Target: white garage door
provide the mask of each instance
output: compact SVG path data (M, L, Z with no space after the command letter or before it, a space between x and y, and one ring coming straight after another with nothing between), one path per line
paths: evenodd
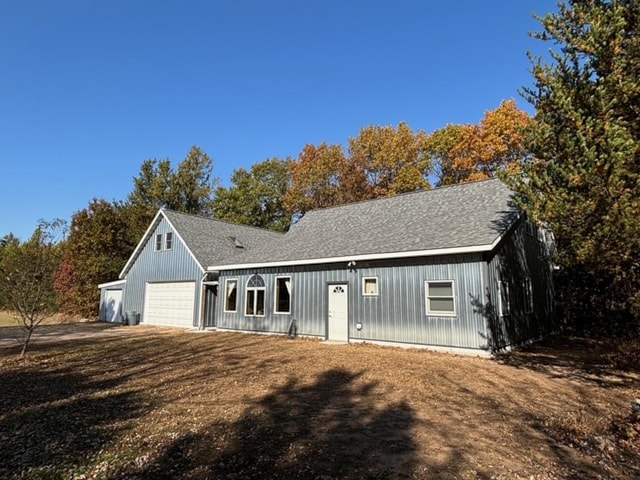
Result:
M149 324L170 326L193 327L193 322L195 298L195 282L173 282L171 283L147 283L145 291L145 297L143 319L144 324Z
M122 290L106 290L105 295L105 307L106 307L104 320L107 322L118 323L122 323Z

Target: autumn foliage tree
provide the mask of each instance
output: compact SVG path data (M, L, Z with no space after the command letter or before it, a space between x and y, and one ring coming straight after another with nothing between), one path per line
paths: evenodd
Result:
M91 318L97 315L99 296L98 284L118 278L118 275L135 246L129 233L128 217L125 212L125 206L119 203L112 203L102 199L94 199L86 208L73 214L69 236L64 245L61 263L56 273L54 286L61 309L66 313Z
M375 197L386 196L423 189L430 188L428 177L431 170L431 159L425 148L426 134L421 131L414 133L407 123L400 123L397 128L390 126L371 126L361 129L358 136L349 139L349 159L356 169L365 175L368 186Z
M338 145L329 145L324 143L319 146L306 145L300 154L297 162L291 163L291 186L285 197L285 204L290 213L303 213L309 210L334 206L363 199L371 198L372 193L363 171L359 170L346 156L342 147Z
M431 169L431 160L425 148L426 135L422 132L415 132L405 123L400 123L397 128L390 126L371 126L361 129L358 136L349 139L347 156L342 146L323 143L319 146L309 145L305 146L297 161L291 164L292 178L291 187L285 198L286 205L291 213L303 213L311 209L328 207L353 202L418 190L431 187L428 180Z
M523 176L511 178L513 185L522 195L522 205L532 217L549 225L554 232L558 243L558 259L565 284L565 305L577 322L587 325L598 323L610 333L616 325L627 332L631 321L637 326L640 309L640 3L634 0L577 0L559 4L559 11L538 19L544 29L533 37L558 46L549 60L532 57L534 86L524 90L524 96L536 108L535 127L529 131L526 144L535 158L525 163Z
M531 117L525 112L518 109L515 100L503 101L495 110L488 111L479 124L448 125L433 132L426 141L426 147L435 166L434 171L438 186L486 179L497 176L500 172L513 173L519 171L521 163L528 157L529 153L524 143L525 133L531 124Z

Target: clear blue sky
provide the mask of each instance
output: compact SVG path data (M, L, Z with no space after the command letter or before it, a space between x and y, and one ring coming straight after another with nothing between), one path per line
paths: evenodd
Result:
M477 123L487 110L495 109L503 99L516 98L520 107L532 112L517 90L532 83L526 51L544 54L549 47L528 37L526 32L540 29L531 14L557 10L556 1L540 0L377 1L351 0L209 0L5 0L0 3L0 236L12 232L24 240L31 235L38 219L68 219L95 197L121 201L132 190L132 180L145 158L171 159L175 166L197 144L214 159L214 173L227 185L232 171L274 157L297 156L306 143L345 143L364 126L408 124L415 130L432 131L449 123Z

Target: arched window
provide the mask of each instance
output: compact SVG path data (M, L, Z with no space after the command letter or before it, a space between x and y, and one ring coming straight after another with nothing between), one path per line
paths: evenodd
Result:
M246 307L245 314L248 316L265 316L265 283L263 278L259 274L255 274L248 279L246 287Z

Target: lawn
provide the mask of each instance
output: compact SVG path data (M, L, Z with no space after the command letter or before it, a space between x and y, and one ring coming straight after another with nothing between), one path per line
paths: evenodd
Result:
M45 327L89 332L84 338L52 337L35 343L26 361L15 360L15 347L0 343L0 478L93 479L372 479L400 478L493 479L639 478L640 474L638 443L621 435L633 399L640 396L639 372L609 371L591 342L577 341L544 345L498 360L362 345L327 345L314 340L227 333L195 333L147 327L112 327L85 324Z
M0 310L0 327L11 326L15 326L16 324L16 320L11 315L4 311Z

